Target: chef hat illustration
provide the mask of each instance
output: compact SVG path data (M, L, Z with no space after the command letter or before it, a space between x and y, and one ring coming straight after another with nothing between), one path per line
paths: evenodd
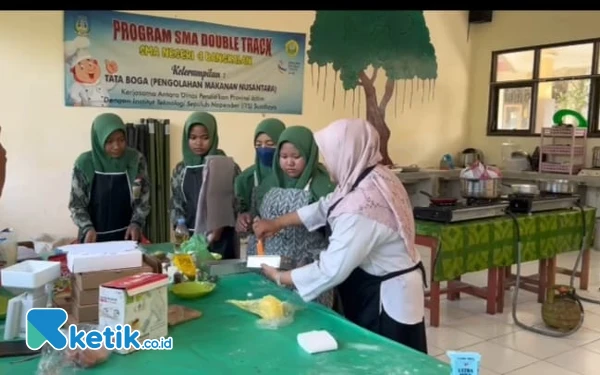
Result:
M86 37L77 36L74 40L65 42L64 50L65 56L65 61L71 69L78 63L83 60L91 58L91 55L88 50L90 43L89 39Z

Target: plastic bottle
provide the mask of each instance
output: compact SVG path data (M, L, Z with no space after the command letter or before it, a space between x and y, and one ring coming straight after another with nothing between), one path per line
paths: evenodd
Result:
M12 228L8 228L1 232L0 233L0 260L4 260L6 267L14 265L17 261L18 255L18 241L16 232Z
M189 239L190 235L190 234L185 222L185 219L181 218L177 220L177 225L174 232L174 237L175 241L174 242L175 250L179 250L182 243L183 243Z

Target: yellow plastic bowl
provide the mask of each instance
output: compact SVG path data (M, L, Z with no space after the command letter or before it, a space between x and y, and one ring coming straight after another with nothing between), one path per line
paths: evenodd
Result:
M173 286L171 291L178 297L182 299L195 299L200 298L212 292L215 288L216 284L209 282L199 282L194 281L190 282L187 282L176 284Z
M211 252L212 257L213 255L214 260L222 260L222 255L218 253Z

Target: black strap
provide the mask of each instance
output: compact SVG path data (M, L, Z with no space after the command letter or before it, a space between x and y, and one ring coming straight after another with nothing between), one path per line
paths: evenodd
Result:
M349 193L355 190L358 185L365 179L368 175L377 165L373 165L373 166L367 168L361 172L357 179L352 186L349 192ZM327 213L327 218L335 208L343 199L343 197L331 205L330 206Z
M416 270L420 270L422 274L423 282L427 289L428 285L426 278L426 271L422 262L420 261L411 267L401 270L392 272L385 275L381 276L381 282L391 279L398 276L406 274L412 272Z

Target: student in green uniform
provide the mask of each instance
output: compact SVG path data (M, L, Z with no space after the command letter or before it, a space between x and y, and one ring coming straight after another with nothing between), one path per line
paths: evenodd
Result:
M171 222L174 228L180 218L185 220L186 226L192 235L194 230L199 196L203 181L203 169L205 165L205 156L226 154L218 148L219 140L217 123L215 118L212 114L205 112L195 112L190 115L185 123L182 139L182 145L183 161L179 162L174 169L171 181ZM225 260L234 258L239 247L237 236L233 227L226 227L213 232L210 245L211 251L221 254Z
M256 213L255 201L254 196L255 189L271 172L277 143L281 134L285 129L285 124L280 120L273 118L268 118L259 123L254 133L255 163L243 171L235 180L235 193L238 204L238 210L240 213L237 220L237 231L243 233L248 232L252 224L252 218Z
M142 237L142 229L150 210L150 186L148 178L146 161L141 153L134 149L127 147L125 126L122 119L117 114L105 113L96 117L92 125L91 136L92 150L81 154L76 161L73 171L69 207L72 218L79 231L78 236L79 241L88 243L124 240L140 241Z
M258 214L260 218L270 220L297 210L316 201L332 192L335 187L324 167L318 161L318 148L311 130L303 126L290 126L280 135L273 163L273 172L267 176L256 190ZM295 267L311 263L318 258L318 254L328 247L328 239L322 231L309 232L304 226L288 227L264 241L265 255L280 255L289 259ZM333 302L333 294L331 290L319 296L318 301L331 308ZM256 254L256 247L249 242L247 252L251 255Z

